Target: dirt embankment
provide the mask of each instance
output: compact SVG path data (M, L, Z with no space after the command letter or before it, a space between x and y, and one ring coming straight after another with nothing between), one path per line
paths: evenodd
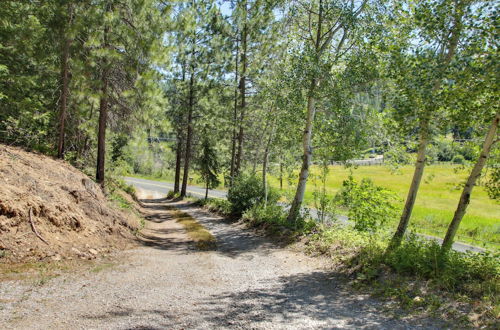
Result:
M45 260L58 260L66 258L80 258L91 259L100 254L129 245L133 236L132 231L137 224L136 219L111 206L100 187L81 172L65 162L41 155L27 152L17 148L0 145L0 263Z

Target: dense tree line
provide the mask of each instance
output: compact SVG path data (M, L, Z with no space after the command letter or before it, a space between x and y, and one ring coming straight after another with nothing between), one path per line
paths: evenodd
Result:
M499 120L498 100L497 21L498 5L491 1L450 0L398 1L362 0L296 0L284 1L256 0L197 0L178 2L145 0L59 1L4 1L0 8L0 141L20 145L67 159L84 168L96 163L96 180L103 184L105 176L106 142L112 142L113 161L126 158L129 163L136 161L123 152L124 147L144 143L145 138L167 136L168 163L173 172L175 192L184 198L192 169L199 171L207 189L217 186L221 173L224 185L231 186L236 178L246 173L260 173L263 187L267 189L267 175L271 164L279 164L277 174L282 182L285 172L299 171L287 221L293 224L299 218L312 163L346 162L373 145L388 152L400 148L417 152L414 173L399 224L389 247L393 249L400 245L408 227L428 157L437 136L451 132L462 132L485 140L477 146L473 165L443 245L444 252L450 248L474 187L485 166L495 162ZM491 169L489 187L495 196L499 167ZM157 148L150 143L145 148Z

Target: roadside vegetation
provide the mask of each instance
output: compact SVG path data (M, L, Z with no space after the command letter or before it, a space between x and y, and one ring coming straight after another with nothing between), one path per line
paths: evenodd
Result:
M499 317L500 267L498 252L464 253L452 251L443 256L439 243L418 236L415 232L411 232L398 248L386 252L392 234L382 219L395 211L394 198L387 190L367 181L358 182L351 178L345 180L343 186L334 199L332 210L342 205L347 206L352 223L340 223L330 219L321 223L311 217L305 212L293 225L286 220L287 213L278 202L280 196L276 190L271 192L272 198L265 203L265 195L262 185L254 178L248 177L243 181L235 182L230 191L228 199L200 199L196 202L211 211L226 217L240 218L250 226L266 230L269 234L287 242L299 244L306 253L330 258L334 266L347 277L354 286L378 296L398 301L402 307L414 313L428 313L454 321L461 326L493 326Z

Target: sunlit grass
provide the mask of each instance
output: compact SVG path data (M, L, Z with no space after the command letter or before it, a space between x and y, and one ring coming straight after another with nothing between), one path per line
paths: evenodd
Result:
M210 250L215 248L216 244L216 240L214 236L192 217L188 214L180 211L174 211L175 213L176 222L182 224L187 232L188 236L195 242L198 249L203 250Z
M431 165L426 168L416 202L411 221L412 227L418 232L443 237L447 227L452 218L461 193L460 185L464 182L467 176L467 171L457 169L452 165ZM496 248L500 248L500 205L488 197L486 191L480 186L476 186L473 192L467 213L462 222L458 235L458 239L476 245ZM353 169L347 169L342 166L331 166L326 182L326 189L329 195L333 196L342 186L342 181L346 179L352 171L354 178L359 180L365 177L372 179L375 183L396 192L401 199L400 206L402 208L413 174L413 166L402 167L394 174L388 166L364 166ZM309 205L314 207L313 191L322 184L317 177L320 171L318 167L313 166L306 191L305 201ZM283 180L284 193L290 195L295 191L295 181L290 182ZM275 187L279 187L279 180L275 177L270 177L270 184ZM389 225L396 225L397 219L394 219L394 223Z

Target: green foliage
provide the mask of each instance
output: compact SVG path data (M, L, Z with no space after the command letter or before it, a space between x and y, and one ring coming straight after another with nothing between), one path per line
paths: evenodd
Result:
M394 145L396 146L391 146L391 147L388 151L384 153L384 159L386 163L393 167L395 169L396 169L401 166L411 164L413 161L411 154L407 151L405 147L400 145Z
M200 175L207 189L212 189L217 187L220 183L218 178L219 166L218 157L212 141L207 137L207 132L205 132L205 135L202 141L201 151L201 155L198 159L198 163Z
M287 222L287 214L281 205L275 203L271 204L265 204L261 202L252 206L243 213L242 218L244 220L255 226L265 225L269 225L279 232L283 228L287 228L296 233L303 234L308 233L316 227L317 223L313 220L304 217L300 217L293 223Z
M454 164L458 164L462 165L466 163L464 156L460 155L462 154L458 154L453 157L452 161Z
M399 248L391 252L384 262L400 274L416 276L431 280L441 288L447 291L464 293L471 297L481 298L485 295L494 297L499 293L498 282L500 278L500 269L499 256L486 253L463 253L455 251L450 251L442 260L440 245L436 242L423 239L415 235L410 235Z
M489 178L485 184L485 188L490 198L495 200L500 201L500 166L496 166L491 169L489 173Z
M224 216L228 216L231 215L231 206L230 202L224 199L213 198L209 198L207 199L199 200L198 203L203 206L209 209L210 211L215 212Z
M228 200L231 204L231 210L233 214L240 215L248 209L257 204L264 201L265 197L265 191L261 181L254 175L240 174L234 181L228 192ZM267 195L267 203L271 204L275 204L279 198L278 193L270 188Z
M382 187L375 185L370 179L364 178L359 184L351 175L349 178L343 182L343 186L336 198L341 205L347 207L349 219L355 223L355 229L362 231L368 231L373 232L378 230L388 221L394 218L398 212L395 203L397 200L396 194Z

